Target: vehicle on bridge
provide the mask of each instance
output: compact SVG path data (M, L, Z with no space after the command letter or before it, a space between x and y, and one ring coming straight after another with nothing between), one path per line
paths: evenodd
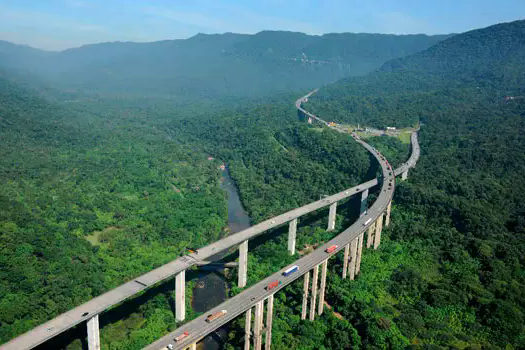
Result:
M276 280L272 282L267 285L266 289L267 291L271 290L276 287L280 285L282 282L278 280Z
M363 225L364 226L366 226L373 220L370 218L364 222Z
M331 253L335 251L338 247L338 245L333 245L329 247L324 251L327 253Z
M209 323L223 316L227 313L227 310L222 310L210 315L209 314L205 321Z
M189 336L189 332L185 331L185 332L178 336L173 339L177 342L178 342L182 340L188 336Z
M293 273L298 271L298 266L296 265L293 266L284 271L283 274L284 276L288 276L292 274Z

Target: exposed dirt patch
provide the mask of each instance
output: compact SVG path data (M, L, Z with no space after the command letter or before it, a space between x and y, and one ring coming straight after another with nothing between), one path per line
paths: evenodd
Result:
M99 246L104 243L108 242L108 238L116 231L118 231L122 230L122 228L114 226L109 226L104 229L105 230L99 231L95 231L91 234L85 237L93 246Z
M314 250L320 245L316 243L316 244L311 245L305 244L303 247L303 249L298 251L298 254L301 255L305 255L310 253Z
M343 320L344 319L342 315L339 313L333 310L332 306L330 305L325 301L324 300L324 304L327 309L331 310L335 317L336 317L341 320Z

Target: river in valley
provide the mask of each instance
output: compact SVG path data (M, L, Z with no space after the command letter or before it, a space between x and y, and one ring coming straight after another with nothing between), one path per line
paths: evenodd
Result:
M222 269L210 270L203 268L199 273L193 293L192 306L195 311L200 312L204 312L226 300L228 286ZM240 200L237 188L234 182L231 178L227 169L222 172L221 183L220 187L228 193L228 227L230 233L238 232L250 226L250 218L244 209ZM218 350L222 348L223 340L227 340L227 328L224 327L209 335L197 345L200 350ZM216 261L221 259L229 253L225 251L214 256L209 260Z

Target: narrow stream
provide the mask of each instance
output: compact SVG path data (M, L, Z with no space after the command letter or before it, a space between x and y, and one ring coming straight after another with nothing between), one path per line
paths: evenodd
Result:
M221 303L226 299L227 287L227 283L224 277L224 273L223 269L209 270L202 269L193 292L192 306L195 311L199 312L203 312ZM221 183L220 187L228 193L228 226L230 233L236 233L250 226L250 219L243 207L239 197L238 190L227 169L222 172ZM220 350L222 341L227 339L227 327L223 327L203 339L198 345L199 350ZM228 252L223 252L214 256L209 260L213 261L219 260Z

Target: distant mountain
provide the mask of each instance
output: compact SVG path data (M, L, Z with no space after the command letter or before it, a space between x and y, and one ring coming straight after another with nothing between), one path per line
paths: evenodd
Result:
M409 176L409 181L398 181L394 201L396 205L393 230L388 231L390 242L399 250L426 252L412 261L403 254L398 262L384 262L394 273L389 276L385 268L375 267L385 282L375 294L382 297L369 299L369 284L362 300L352 297L346 304L338 303L339 310L352 309L351 323L358 324L374 314L389 325L382 330L368 326L359 329L361 344L368 348L516 348L525 348L525 276L525 208L523 197L525 190L525 47L525 21L517 21L466 32L445 40L424 51L385 63L381 69L366 76L346 79L322 88L307 102L307 108L329 120L354 125L383 127L390 126L413 126L421 122L419 137L421 157ZM385 155L403 144L391 137L372 137L367 139ZM391 257L393 249L387 249L385 255ZM356 290L351 296L362 294Z
M423 50L442 40L448 36L360 34L345 33L314 36L294 32L264 31L254 35L232 34L209 35L199 34L186 40L170 40L147 43L119 42L95 44L57 52L49 52L0 41L0 68L32 74L64 89L78 89L121 94L172 94L250 96L313 87L348 76L362 75L379 68L387 60Z
M328 113L335 120L372 125L383 127L387 125L405 126L414 124L426 114L433 113L436 105L424 102L439 96L443 103L451 96L463 94L470 96L482 96L498 101L509 95L525 96L525 19L471 31L450 37L425 50L405 57L393 59L385 63L380 69L362 77L352 77L346 78L322 88L309 107L316 113Z
M55 55L55 53L32 48L28 46L23 45L19 45L13 44L9 42L0 40L0 64L5 67L24 67L26 68L38 64L38 62L42 60Z
M525 21L521 20L508 23L499 24L485 28L471 31L449 38L425 50L406 57L399 58L388 61L381 68L382 72L398 72L402 71L417 72L423 72L455 79L482 80L490 79L495 81L508 83L508 79L515 80L519 69L520 76L524 79L525 45Z

